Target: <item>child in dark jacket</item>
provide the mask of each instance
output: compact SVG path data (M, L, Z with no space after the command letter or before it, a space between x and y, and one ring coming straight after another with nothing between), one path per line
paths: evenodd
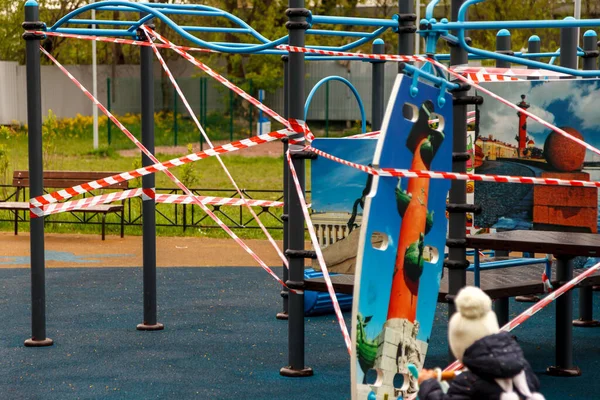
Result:
M460 291L455 300L458 312L454 314L449 323L449 343L454 356L465 365L466 369L456 376L445 394L437 378L437 371L425 370L421 371L419 378L420 387L418 396L419 400L464 400L477 399L500 400L544 400L544 396L537 392L540 386L539 381L526 360L520 347L508 332L500 332L497 320L491 308L491 299L477 287L466 287Z

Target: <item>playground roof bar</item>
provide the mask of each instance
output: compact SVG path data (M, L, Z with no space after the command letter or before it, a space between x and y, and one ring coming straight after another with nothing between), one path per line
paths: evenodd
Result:
M398 17L396 16L392 19L374 19L368 18L346 17L324 16L313 15L308 18L308 22L314 24L320 23L323 24L348 25L363 26L379 27L398 28Z

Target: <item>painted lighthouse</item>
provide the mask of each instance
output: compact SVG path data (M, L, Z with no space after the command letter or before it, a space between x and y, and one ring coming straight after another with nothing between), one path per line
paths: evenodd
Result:
M419 326L416 316L419 285L425 262L430 262L429 247L425 245L425 238L434 225L434 214L428 208L430 178L408 178L406 190L402 190L399 184L395 191L397 210L402 219L392 282L387 319L377 339L378 347L374 368L383 373L383 386L393 386L392 392L417 392L417 382L411 378L406 368L409 363L422 367L423 357L417 337ZM430 170L432 161L444 139L444 134L430 126L429 121L434 109L432 101L426 101L419 110L419 116L412 128L406 142L407 147L413 155L411 170ZM400 375L405 380L401 386L396 381Z
M515 138L518 143L518 158L524 158L529 154L528 143L529 139L527 135L527 115L521 112L517 112L517 115L519 118L518 132ZM531 107L526 101L526 95L521 95L521 101L516 105L522 109L526 110Z

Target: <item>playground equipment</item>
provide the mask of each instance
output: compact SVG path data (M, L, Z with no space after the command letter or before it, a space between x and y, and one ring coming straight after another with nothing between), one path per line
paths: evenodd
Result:
M310 376L313 372L304 359L304 258L315 258L319 260L348 349L352 354L352 345L311 223L304 197L305 160L321 156L381 178L401 178L419 182L415 190L426 190L424 182L433 179L453 179L449 196L449 228L446 244L449 248L448 260L437 260L448 268L450 297L466 284L466 267L465 213L478 212L477 207L466 203L466 180L569 186L600 187L599 182L577 180L485 175L466 173L467 151L467 106L482 102L480 97L469 95L468 90L473 87L597 154L600 150L545 121L528 110L499 97L477 83L480 79L446 66L439 61L450 59L450 66L466 64L470 58L488 58L498 61L497 68L508 68L511 62L549 71L537 76L563 77L567 75L591 78L600 75L587 61L585 71L577 70L577 56L593 58L589 39L584 50L577 50L576 28L598 26L600 22L595 20L467 22L468 8L483 0L452 0L453 22L433 20L433 10L440 0L433 0L427 7L426 18L419 23L419 32L426 40L428 56L414 55L415 17L413 1L399 1L399 15L391 19L347 18L314 15L306 9L304 0L289 0L288 24L289 35L272 41L261 35L237 17L212 7L193 5L132 3L124 1L106 1L83 6L48 27L38 20L38 4L33 0L25 2L28 77L27 81L31 210L32 336L25 343L29 346L45 346L53 344L46 334L45 314L44 241L43 211L46 207L113 182L143 176L144 226L144 315L140 330L160 330L156 309L156 250L154 172L164 172L186 193L188 200L199 206L283 286L284 308L281 317L289 316L289 364L280 371L285 376ZM142 101L142 142L137 141L85 88L81 88L144 153L142 168L48 195L43 195L42 184L40 73L40 40L46 36L61 36L137 45L141 47ZM452 158L452 169L430 170L419 163L404 169L383 163L370 166L349 162L308 145L314 137L304 122L304 60L330 60L332 56L374 62L387 61L398 62L407 88L399 102L420 98L417 108L424 106L430 111L444 108L452 118L452 151L444 155ZM284 255L277 249L285 266L283 281L197 198L167 170L171 167L270 141L283 139L289 166L285 166L285 219ZM283 129L253 138L214 148L206 138L211 149L161 163L154 157L152 52L156 55L174 85L179 88L158 52L159 47L173 50L281 124ZM247 54L278 54L284 56L286 97L285 116L281 117L193 57L191 51L210 51ZM561 28L561 52L505 54L510 50L505 32L499 36L499 53L479 49L467 43L465 31L503 28ZM399 35L398 55L350 53L352 49L369 42L391 28ZM386 387L380 390L376 383L359 398L379 399L391 395L396 397L410 393L410 388L396 386L396 375L407 372L395 359L396 369L386 365ZM89 21L77 17L93 8L96 12L117 11L134 17L135 21L101 20L110 30L66 27L72 25L88 25ZM220 28L196 26L179 26L168 17L175 14L226 18L240 28ZM207 32L215 30L251 35L259 44L211 43L194 36L191 32ZM335 35L359 38L346 45L335 48L305 45L305 35ZM181 37L202 48L181 47L158 34L148 24L158 18ZM409 239L408 249L415 254L417 267L428 243L419 237L406 238L402 232L399 243ZM480 72L493 80L514 80L526 73L519 70ZM314 29L323 24L372 27L372 33ZM436 55L436 45L439 38L453 44L450 55ZM315 252L304 250L304 225L306 219L315 247ZM435 153L433 133L428 145L417 131L419 148ZM558 301L566 314L571 312L571 295L567 293ZM529 59L560 56L561 67ZM381 93L377 101L378 118L382 116L383 103ZM427 129L429 121L416 121L420 130ZM567 281L573 274L568 268L560 274ZM586 277L600 269L600 264L588 270ZM357 318L353 318L353 331L357 332ZM394 279L394 286L407 282ZM573 360L564 360L566 369ZM60 66L46 50L41 50ZM423 62L422 68L410 62ZM199 130L203 132L200 122L196 120ZM385 131L380 140L385 143ZM364 230L369 222L363 220Z

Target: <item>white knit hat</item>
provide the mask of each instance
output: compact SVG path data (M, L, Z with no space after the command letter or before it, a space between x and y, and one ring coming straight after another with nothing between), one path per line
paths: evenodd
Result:
M448 332L449 338L449 345L455 357L462 362L463 357L465 350L478 340L486 336L499 332L499 325L495 314L492 310L492 300L482 290L476 287L469 286L460 290L455 299L455 303L458 312L455 313L450 320Z

